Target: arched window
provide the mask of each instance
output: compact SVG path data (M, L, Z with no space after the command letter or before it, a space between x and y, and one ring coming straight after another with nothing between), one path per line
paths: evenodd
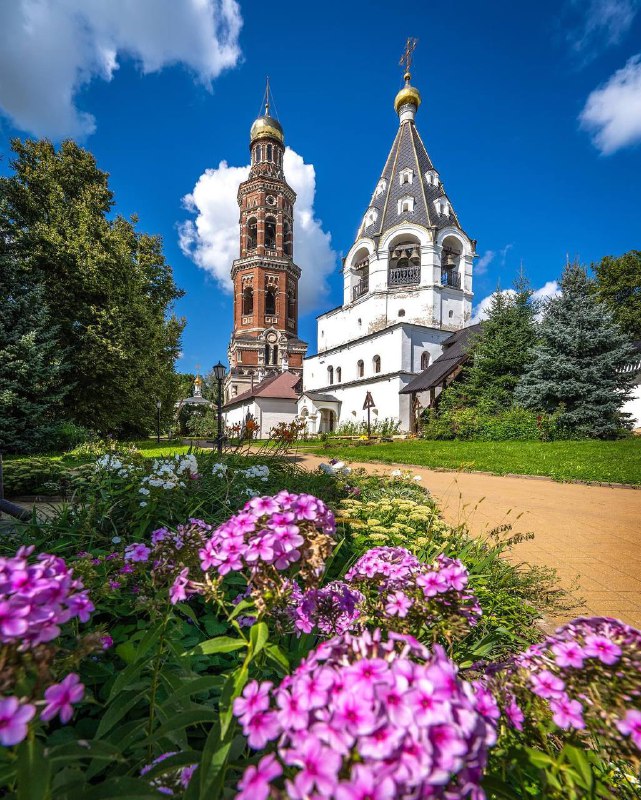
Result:
M278 365L278 356L279 352L278 347L277 345L273 345L272 350L272 364L276 365L277 363Z
M373 370L374 373L380 373L381 369L381 360L379 355L375 355L373 358L372 362Z
M243 300L242 311L243 315L253 315L253 291L252 287L247 286L243 291Z
M273 148L272 144L268 144L267 147L267 160L271 162L273 158Z
M290 256L292 255L292 231L291 226L289 222L285 222L283 228L283 250L285 255Z
M266 291L265 310L265 315L276 315L276 291L273 287L269 287Z
M424 370L428 368L430 363L430 354L428 351L424 351L421 355L421 370Z
M336 370L336 381L337 383L341 383L342 379L342 372L341 367L337 367Z
M421 246L417 238L413 238L396 242L390 246L389 253L388 287L420 284L421 270Z
M252 250L256 248L257 244L257 219L254 217L250 217L247 223L247 250Z
M269 249L276 249L276 220L272 217L267 217L265 223L265 247Z
M289 319L295 319L296 309L296 304L295 293L293 289L288 290L287 305L287 315Z
M334 381L334 371L332 366L328 366L327 369L327 377L328 385L333 385Z
M364 375L364 364L363 360L359 360L357 363L357 377L362 378Z
M278 345L265 344L265 365L276 365L278 362Z

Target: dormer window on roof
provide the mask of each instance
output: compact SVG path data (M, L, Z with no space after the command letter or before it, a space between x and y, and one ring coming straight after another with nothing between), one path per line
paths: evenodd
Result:
M385 190L387 186L387 184L386 180L382 178L378 183L375 190L375 196L377 197L384 193Z
M375 223L378 217L378 210L373 207L367 210L365 217L364 222L365 227L368 227Z
M450 216L451 212L451 207L448 200L443 197L434 201L434 206L437 214L444 216Z
M412 184L414 175L414 171L410 167L406 167L400 171L399 176L400 184L403 185L408 184Z
M440 181L437 171L432 169L433 170L428 170L425 174L425 178L428 185L439 186Z
M407 213L412 213L414 210L415 199L411 196L407 195L398 200L398 214Z

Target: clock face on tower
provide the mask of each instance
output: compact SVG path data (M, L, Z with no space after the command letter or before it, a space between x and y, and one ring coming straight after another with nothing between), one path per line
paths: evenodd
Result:
M276 198L272 195L268 195L266 198L266 202L267 204L272 206L276 205Z
M274 343L276 342L278 337L276 333L275 332L271 332L267 334L266 338L269 343Z

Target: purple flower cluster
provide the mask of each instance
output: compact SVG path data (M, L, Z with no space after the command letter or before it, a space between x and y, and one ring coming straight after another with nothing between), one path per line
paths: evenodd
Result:
M292 800L315 798L398 800L421 798L484 798L480 784L489 749L496 740L494 718L499 714L490 699L478 700L474 687L458 678L457 669L438 645L431 652L411 637L391 633L384 640L379 630L354 636L346 634L322 644L275 690L269 682L249 684L233 706L250 746L257 750L277 739L276 753L265 755L257 765L248 768L240 782L236 800L265 800L270 796L286 796ZM284 779L284 791L276 783L286 769L291 778Z
M482 611L475 596L468 588L468 571L460 561L440 554L432 564L425 564L403 547L376 547L366 552L346 574L345 579L352 589L360 590L364 598L361 608L363 618L376 622L384 618L388 627L405 632L418 632L421 627L431 628L435 636L447 629L449 634L465 634L469 626L476 624Z
M599 735L602 741L611 741L619 754L641 749L641 632L615 619L594 617L576 619L560 628L541 643L532 646L514 659L506 674L500 671L486 682L497 697L519 697L529 705L533 715L546 708L558 728L579 731L585 729Z
M297 584L291 598L293 605L293 612L295 628L300 633L310 633L316 628L326 636L333 636L342 634L355 629L360 616L359 604L363 599L362 593L342 581L334 581L319 589L312 588L302 593Z
M0 559L0 643L18 645L18 651L23 652L39 644L51 641L60 634L60 626L76 617L82 622L86 622L94 608L81 581L73 578L73 570L69 569L62 558L46 554L38 554L35 563L29 563L28 558L33 552L33 547L19 549L14 557Z

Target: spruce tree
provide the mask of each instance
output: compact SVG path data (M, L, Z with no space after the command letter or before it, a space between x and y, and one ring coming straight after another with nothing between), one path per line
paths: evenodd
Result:
M629 394L631 375L621 370L632 361L633 349L608 310L596 297L584 268L576 263L566 267L560 282L561 295L548 301L540 328L540 341L534 350L532 360L517 387L515 397L520 404L530 409L559 413L559 426L571 435L590 438L609 438L615 436L622 423L620 407Z
M473 407L484 413L494 413L508 408L512 405L516 386L524 372L532 351L536 338L535 316L536 308L532 301L532 290L522 273L515 283L515 292L502 292L499 287L493 296L487 318L484 322L480 334L474 337L470 345L470 358L459 380L449 387L444 396L447 400L444 407Z
M641 339L641 250L632 250L618 257L607 256L602 259L600 263L592 266L596 275L595 289L599 298L609 309L613 316L615 321L621 328L623 332L633 339Z
M58 343L58 332L44 303L42 289L30 284L12 250L12 243L6 232L0 229L0 450L7 452L30 452L46 448L48 431L57 420L62 401L69 388L63 371L63 356Z

